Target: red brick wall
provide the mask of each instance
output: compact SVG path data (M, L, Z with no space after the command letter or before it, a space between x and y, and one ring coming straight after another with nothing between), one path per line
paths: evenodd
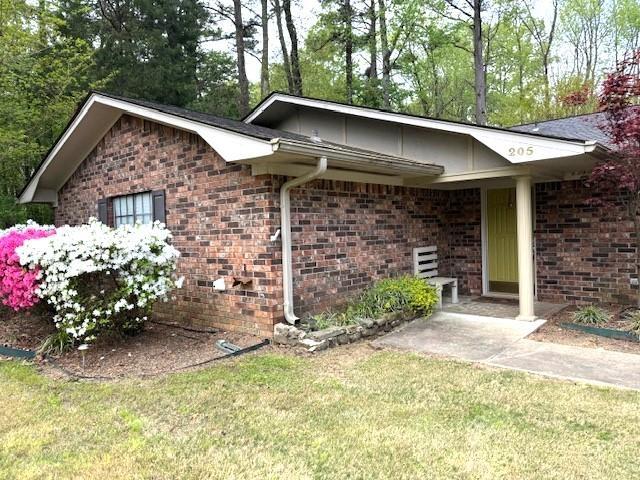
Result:
M279 226L274 182L270 176L252 177L247 166L228 166L200 137L124 115L82 164L59 192L59 206L56 210L56 224L85 222L90 216L97 216L97 201L102 198L142 191L164 189L166 196L166 222L174 236L174 245L183 253L179 263L179 274L186 276L185 287L177 293L176 300L157 307L157 315L168 320L204 325L212 325L231 330L271 335L273 322L280 314L281 293L279 245L270 243L269 237ZM229 287L233 276L253 279L253 285L247 289ZM228 291L214 292L212 282L222 276L228 281Z
M292 191L292 234L294 271L294 296L299 312L310 312L325 309L352 296L376 279L412 272L411 248L415 246L438 245L441 252L444 247L442 224L446 197L440 192L386 186L330 181L317 181Z
M299 312L317 312L344 301L377 279L412 272L412 247L438 245L439 274L459 277L461 293L481 293L480 190L442 191L328 181L317 181L292 191L292 205L294 280L294 297Z
M630 278L635 275L635 245L632 222L624 221L611 210L589 205L587 201L590 194L581 181L540 184L536 185L536 225L535 232L537 255L537 285L539 298L543 300L582 303L601 301L628 303L638 291L630 287Z
M445 244L448 248L448 270L447 275L458 278L460 292L464 294L478 295L482 294L482 254L481 231L481 192L479 188L474 189L456 190L448 192L448 207L446 211L446 239Z

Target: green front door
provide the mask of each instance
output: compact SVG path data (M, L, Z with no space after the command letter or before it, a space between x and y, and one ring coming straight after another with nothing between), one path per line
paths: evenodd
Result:
M487 191L487 244L489 292L508 293L518 293L518 272L516 214L515 188L503 188L501 189L491 189Z

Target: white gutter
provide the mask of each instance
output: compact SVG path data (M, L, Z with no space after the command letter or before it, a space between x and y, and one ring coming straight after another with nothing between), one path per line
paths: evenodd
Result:
M320 157L329 156L332 160L346 162L353 168L370 168L374 166L381 168L424 176L439 175L444 172L444 167L407 158L378 153L364 150L354 149L344 146L319 142L315 146L288 139L277 138L272 140L274 152L278 151L300 155Z
M295 323L298 319L294 312L293 303L293 281L292 258L291 225L290 194L291 189L318 178L327 171L327 157L323 156L318 159L316 168L302 176L294 178L284 183L280 190L281 230L282 255L283 275L283 290L284 302L283 306L285 318L291 324Z

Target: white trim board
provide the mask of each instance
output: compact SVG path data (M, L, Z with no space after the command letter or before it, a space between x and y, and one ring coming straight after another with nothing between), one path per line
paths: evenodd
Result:
M378 110L366 107L347 105L329 101L287 95L279 93L275 93L260 105L243 120L247 123L253 123L276 102L311 108L320 109L342 114L436 130L469 135L503 157L513 164L579 155L592 152L598 147L603 148L594 141L586 141L563 139L480 126L465 124Z

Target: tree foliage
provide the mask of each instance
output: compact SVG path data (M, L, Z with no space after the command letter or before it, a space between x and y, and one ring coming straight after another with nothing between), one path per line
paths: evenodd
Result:
M621 202L626 207L628 218L634 225L636 242L640 242L640 49L636 50L624 56L613 72L609 73L603 83L599 101L607 120L604 126L615 147L615 154L607 160L596 165L592 171L587 183L594 189L593 203L605 206L611 206ZM640 243L636 247L636 272L640 279ZM640 307L640 295L637 303Z
M479 121L478 110L485 110L488 124L504 126L594 111L598 108L598 87L606 70L628 51L640 48L640 0L549 0L542 9L538 0L318 0L314 3L296 0L23 0L0 0L0 227L35 216L41 222L49 221L47 208L15 206L15 197L39 161L57 138L79 102L92 88L237 118L268 93L269 89L467 122ZM478 92L486 93L486 106L478 101Z

